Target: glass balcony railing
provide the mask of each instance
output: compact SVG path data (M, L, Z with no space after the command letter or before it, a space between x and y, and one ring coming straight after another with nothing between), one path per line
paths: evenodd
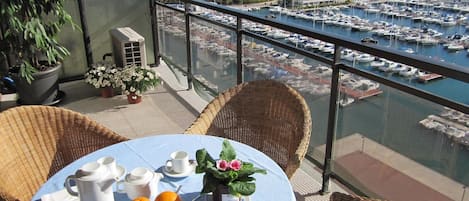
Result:
M159 40L159 52L180 79L187 79L200 95L208 100L218 93L241 82L260 79L277 79L295 88L305 97L310 107L314 126L307 157L323 169L323 191L328 191L328 179L333 176L358 192L374 197L392 200L458 200L469 201L465 191L469 181L466 171L469 167L469 68L460 64L445 62L425 56L428 49L420 56L395 50L392 45L388 47L347 39L349 35L361 35L339 25L334 27L322 17L317 19L315 13L305 16L281 10L277 11L265 8L255 12L248 12L200 1L189 1L184 5L172 5L156 2L157 35ZM296 25L295 22L302 22L309 26Z

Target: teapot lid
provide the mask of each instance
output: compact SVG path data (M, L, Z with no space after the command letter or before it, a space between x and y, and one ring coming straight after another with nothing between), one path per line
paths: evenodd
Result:
M78 179L87 180L96 180L102 178L105 174L106 173L105 168L102 164L95 162L91 162L82 166L81 168L76 171L75 175Z

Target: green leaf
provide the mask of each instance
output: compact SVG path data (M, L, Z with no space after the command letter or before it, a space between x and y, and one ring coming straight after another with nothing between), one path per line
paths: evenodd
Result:
M212 165L216 163L215 161L208 153L205 149L200 149L196 151L196 160L198 165L197 165L196 169L196 173L204 173L205 169L209 166L209 161Z
M220 159L222 159L228 161L228 162L233 160L236 159L236 153L234 149L231 145L228 140L224 140L222 150L220 154Z
M223 181L229 181L230 179L230 175L229 171L219 171L216 167L212 165L211 167L207 167L206 170L207 173L211 174L216 178Z
M256 187L255 183L249 182L240 182L236 181L229 184L228 185L231 194L237 195L238 194L246 196L252 195L255 191Z

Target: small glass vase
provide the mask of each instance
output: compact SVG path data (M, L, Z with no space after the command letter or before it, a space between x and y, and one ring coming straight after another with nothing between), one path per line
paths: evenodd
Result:
M141 102L142 101L142 97L138 95L135 94L135 93L131 93L127 95L127 99L129 104L136 104Z
M212 201L242 201L247 200L242 197L235 196L230 194L228 186L224 185L218 185L214 192L213 193Z
M111 87L104 87L100 89L101 97L105 98L109 98L114 96L113 88Z

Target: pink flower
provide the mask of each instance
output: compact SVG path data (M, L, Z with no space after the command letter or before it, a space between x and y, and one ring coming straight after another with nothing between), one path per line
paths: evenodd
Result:
M231 169L236 171L240 170L242 165L241 161L234 159L236 160L232 160L229 164L229 168L231 168Z
M218 169L224 171L228 169L229 167L229 163L227 161L223 160L218 160L216 163L217 170Z

